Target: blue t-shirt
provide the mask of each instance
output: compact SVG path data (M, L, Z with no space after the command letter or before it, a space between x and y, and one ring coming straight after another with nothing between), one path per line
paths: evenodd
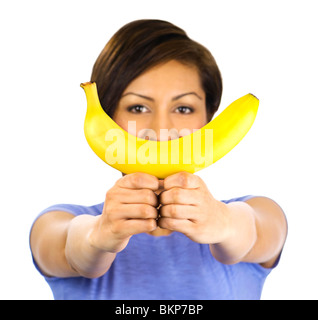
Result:
M219 262L212 256L208 244L200 244L193 241L181 233L174 232L167 236L154 236L144 233L132 236L128 244L124 250L118 253L109 270L102 277L91 279L80 277L61 278L55 277L44 277L53 293L55 299L91 299L146 300L159 300L182 299L188 300L241 299L260 299L263 285L266 278L272 269L264 268L258 264L243 262L231 265L226 265ZM68 212L76 216L83 214L98 215L102 213L103 203L92 206L86 206L65 204L55 205L43 210L38 216L50 211L59 210ZM229 200L222 202L245 201L253 196L246 196ZM35 267L40 271L34 259Z

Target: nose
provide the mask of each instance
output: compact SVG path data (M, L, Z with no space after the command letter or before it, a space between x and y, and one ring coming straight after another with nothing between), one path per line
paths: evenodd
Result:
M168 115L155 115L154 116L149 124L149 128L144 128L139 136L145 139L160 141L163 141L176 139L179 137L178 130L172 126L174 125Z

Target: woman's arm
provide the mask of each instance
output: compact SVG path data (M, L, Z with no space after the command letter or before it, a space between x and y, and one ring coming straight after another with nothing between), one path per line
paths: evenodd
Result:
M107 272L115 258L117 252L122 251L128 243L132 235L145 232L150 232L157 228L158 204L158 198L154 191L159 189L159 180L154 176L143 173L133 173L120 178L111 189L107 192L102 213L98 216L84 215L74 216L68 212L56 211L49 212L38 218L31 231L30 240L31 249L35 260L43 273L48 276L67 277L83 276L90 278L96 278Z
M214 198L201 178L196 175L185 172L181 172L170 176L164 180L164 190L160 195L161 205L159 227L181 232L194 241L201 243L210 244L211 252L216 259L225 264L232 264L242 261L259 263L266 267L272 267L282 249L287 233L287 223L282 209L271 199L264 197L255 197L243 202L234 202L226 204Z

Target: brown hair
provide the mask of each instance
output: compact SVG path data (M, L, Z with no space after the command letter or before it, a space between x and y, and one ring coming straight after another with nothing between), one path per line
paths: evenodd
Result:
M206 94L206 104L208 119L211 119L213 115L217 110L220 103L222 92L222 80L220 72L213 56L205 47L189 38L184 30L166 21L158 20L136 20L125 25L116 32L101 52L94 65L91 77L91 81L96 83L101 104L105 112L112 117L120 99L122 94L129 83L142 73L158 64L172 60L176 60L182 63L196 67L199 73L202 87Z

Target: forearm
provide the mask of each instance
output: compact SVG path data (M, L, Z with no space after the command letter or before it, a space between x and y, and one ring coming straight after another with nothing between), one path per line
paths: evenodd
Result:
M222 204L220 208L223 210L227 222L225 230L224 236L220 242L209 246L215 258L221 262L227 264L233 264L239 262L245 262L258 263L267 268L273 267L279 256L287 236L287 223L285 215L283 211L277 203L270 199L265 197L254 197L244 202L235 202L228 204Z
M211 252L217 260L225 264L233 264L242 261L249 253L257 241L257 230L254 211L253 208L246 203L242 202L234 202L227 204L221 203L221 208L225 213L227 221L227 226L225 232L224 240L219 243L211 244L210 247Z
M91 244L90 235L96 223L98 217L87 215L80 215L72 220L69 227L66 240L65 249L65 257L72 269L82 276L89 278L95 278L100 276L107 272L116 256L116 253L108 252L105 250L98 249Z

